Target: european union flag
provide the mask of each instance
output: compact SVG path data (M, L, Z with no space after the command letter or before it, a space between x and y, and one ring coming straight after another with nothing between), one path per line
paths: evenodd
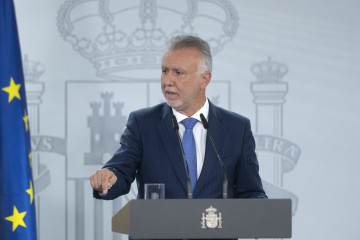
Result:
M20 49L13 0L0 0L0 240L31 239L36 239L36 225L33 181L32 176L29 119L26 101L25 89Z

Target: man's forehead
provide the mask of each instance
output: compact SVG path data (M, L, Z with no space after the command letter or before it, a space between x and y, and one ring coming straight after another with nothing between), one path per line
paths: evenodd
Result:
M164 55L162 60L162 64L164 67L164 65L180 63L192 61L196 61L201 60L201 54L199 50L197 48L193 47L185 47L181 48L172 50L168 50Z
M200 50L198 48L191 46L183 46L185 47L173 48L175 49L170 49L166 52L165 52L164 56L168 54L175 54L190 53L190 52L194 54L200 54Z

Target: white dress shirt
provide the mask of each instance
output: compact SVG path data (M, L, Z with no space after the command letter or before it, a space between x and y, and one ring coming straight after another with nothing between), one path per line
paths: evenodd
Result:
M196 146L197 166L197 178L199 178L203 165L204 161L205 153L206 140L207 132L204 128L201 122L200 114L202 113L206 119L208 119L209 107L209 103L207 98L206 101L202 108L199 110L193 115L190 117L197 119L198 121L195 125L193 129L193 133L195 141ZM182 140L185 130L185 126L180 122L183 120L188 117L187 116L180 113L174 109L172 109L173 113L175 116L179 124L179 133Z

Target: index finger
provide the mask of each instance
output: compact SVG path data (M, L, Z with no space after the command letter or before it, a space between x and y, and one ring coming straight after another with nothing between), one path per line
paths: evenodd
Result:
M111 178L113 174L110 170L106 169L107 170L103 169L106 171L102 171L101 181L102 183L102 192L105 194L107 194L108 190L108 187L110 183L110 178Z

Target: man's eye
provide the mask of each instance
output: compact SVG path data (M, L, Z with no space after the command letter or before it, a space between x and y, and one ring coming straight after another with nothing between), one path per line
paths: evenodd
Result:
M165 69L163 69L162 72L164 74L166 74L168 71Z
M182 75L183 73L184 72L177 71L176 74L178 75Z

